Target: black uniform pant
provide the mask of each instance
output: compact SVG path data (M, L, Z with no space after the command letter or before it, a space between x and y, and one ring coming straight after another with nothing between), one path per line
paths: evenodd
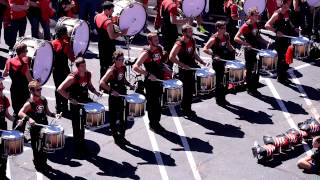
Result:
M110 122L110 126L114 140L118 140L123 138L125 137L126 123L126 115L125 111L124 102L122 97L109 96L109 108ZM120 121L118 128L117 125L116 123L118 119Z
M154 127L158 125L160 125L159 124L161 117L161 103L162 91L162 87L160 83L159 82L145 81L146 95L147 105L146 103L146 108L148 112L149 124Z
M6 175L6 171L7 157L3 156L3 152L4 154L3 149L4 151L3 146L3 144L0 144L0 179L5 179ZM3 130L7 130L7 124L4 120L4 119L2 120L5 122L0 122L0 129ZM0 130L0 136L1 138L1 134L2 134Z
M85 142L84 138L85 132L84 126L85 122L84 111L81 105L70 104L70 108L72 120L73 136L74 140L74 144L77 151L81 151L81 149L85 146Z
M182 100L181 107L184 111L191 111L191 107L193 94L195 86L195 76L193 71L189 71L181 69L179 69L179 79L182 81L183 85L183 96Z
M286 38L277 38L275 42L275 48L278 54L277 71L278 80L284 80L288 79L288 77L287 70L289 69L289 65L285 62L285 56L288 46L289 48L290 43L288 39Z
M115 50L115 47L102 47L104 48L99 48L99 52L100 66L100 80L103 77L107 70L108 70L109 66L111 66L113 61L112 58L113 54Z
M66 99L61 95L57 91L57 90L61 83L65 80L69 73L68 72L68 71L55 70L53 71L53 75L54 83L56 88L55 92L56 102L56 109L57 113L64 112L68 110L68 100Z
M246 79L247 87L248 91L256 91L258 87L259 81L259 72L261 68L261 61L256 59L256 52L253 50L248 50L246 49L244 53L245 53L245 58L246 64L245 62L246 68Z
M12 87L10 88L11 98L12 106L14 113L13 115L15 119L14 118L13 127L12 126L13 130L17 124L17 123L19 119L18 114L20 110L29 98L29 92L27 89L20 87L21 88ZM18 129L15 130L18 130L22 132L23 133L25 129L25 122L24 124L16 128Z
M215 61L213 60L212 66L216 73L216 90L215 88L216 103L225 101L226 92L227 90L225 85L223 81L223 80L225 76L225 62L221 61Z
M44 153L43 146L43 142L40 136L41 128L43 127L35 126L30 128L31 144L32 149L33 151L33 155L34 159L33 160L35 167L43 167L43 165L45 165L47 161L47 155L45 151Z

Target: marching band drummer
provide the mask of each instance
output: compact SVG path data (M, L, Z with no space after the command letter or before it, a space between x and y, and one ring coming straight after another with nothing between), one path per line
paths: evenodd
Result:
M230 37L229 33L226 32L226 22L224 21L217 21L215 25L216 27L217 32L211 36L211 37L206 44L203 51L207 54L211 55L213 60L212 62L212 66L216 73L216 103L221 106L223 106L230 103L225 99L227 89L225 85L224 84L223 80L225 73L225 62L220 60L219 58L231 60L235 60L235 50L233 46L231 45L230 41Z
M64 26L57 26L55 30L56 32L56 39L55 39L51 42L53 47L54 56L53 67L53 72L52 70L54 82L56 88L55 92L56 102L56 112L58 113L62 112L65 114L68 110L68 106L67 108L68 101L57 92L57 90L60 85L66 78L70 73L70 69L68 65L68 59L72 62L74 62L75 58L75 56L73 52L73 48L70 45L67 28Z
M100 88L105 91L109 93L109 102L110 126L115 143L120 147L123 147L124 145L129 143L125 138L126 123L127 115L128 115L125 111L124 102L123 98L118 95L126 95L127 91L126 86L129 86L132 90L134 87L125 79L126 68L124 64L124 55L122 51L117 50L113 54L113 63L111 67L107 71L100 81ZM116 122L118 119L120 120L119 129L117 127Z
M77 57L75 61L76 70L68 75L66 79L61 83L57 90L64 98L69 100L71 114L72 120L73 135L74 139L75 150L78 155L83 155L85 150L84 131L84 124L85 124L81 105L83 103L87 103L93 101L89 97L88 90L98 96L103 95L97 91L93 86L91 82L91 72L87 71L86 67L86 63L83 57Z
M41 139L40 134L42 127L35 124L36 123L44 125L48 125L47 115L54 118L60 118L60 114L53 113L49 110L48 105L47 99L41 95L42 88L40 84L37 80L30 81L28 86L31 96L29 100L27 101L19 112L19 117L25 121L29 122L31 126L30 131L31 140L31 144L33 152L33 162L36 170L41 171L46 171L50 169L50 167L47 163L47 157L46 152L44 152Z
M202 60L200 58L196 52L195 45L195 41L193 37L193 31L192 26L187 24L182 26L182 37L177 40L173 48L170 53L169 58L171 62L178 64L179 68L179 78L183 84L183 96L181 106L183 112L186 117L191 117L196 115L195 111L192 111L191 107L193 94L195 87L195 79L194 72L191 68L199 67L196 62L197 61L205 66L207 64Z
M286 35L293 35L296 31L296 33L299 32L299 29L294 27L290 20L290 15L289 17L291 2L292 4L292 0L283 0L281 8L279 8L265 24L265 28L274 32L278 35L277 36L275 40L275 48L277 52L278 56L277 71L278 79L277 77L278 82L282 83L287 85L292 83L288 78L287 70L289 69L289 64L292 62L286 62L285 55L289 46L290 46L290 39L286 37L283 37L284 33Z
M263 40L258 32L258 28L257 21L259 20L260 16L258 11L257 8L250 8L248 11L248 20L241 27L235 37L234 40L241 45L245 46L245 52L244 50L245 57L246 73L247 93L253 96L257 96L261 95L259 91L257 90L259 83L259 73L261 66L261 61L258 61L256 56L258 52L250 48L255 48L259 49L261 48L261 44ZM244 40L241 39L242 35L244 38Z
M159 44L159 39L157 34L152 32L147 35L147 40L149 44L142 52L133 66L133 70L145 76L145 82L144 80L146 90L147 110L148 111L149 125L150 129L156 132L162 132L163 128L160 124L161 114L161 104L162 90L162 86L161 82L155 80L161 80L166 79L171 77L164 77L164 74L172 75L171 73L164 63L167 56L163 49ZM146 70L145 71L142 67L143 64ZM163 73L167 71L168 73Z
M112 21L112 17L111 17L113 12L114 6L112 2L107 1L102 4L103 9L102 13L96 15L95 18L95 23L97 27L99 41L98 39L98 45L100 64L100 79L104 75L107 70L112 63L112 60L113 52L116 51L115 43L115 39L119 37L127 34L128 29L124 30L121 32L116 32L114 28L114 25Z
M10 107L10 103L7 97L3 94L4 86L2 81L3 79L4 78L0 77L0 130L6 130L7 130L7 122L5 121L5 117L6 118L11 121L14 121L14 117L9 114L8 108ZM0 179L9 179L7 178L6 177L6 171L7 157L2 156L3 152L2 153L3 148L1 142L1 131L0 132Z
M18 114L20 110L28 99L29 97L28 83L33 79L29 70L29 59L27 56L27 45L23 43L16 45L16 51L17 55L13 58L7 60L3 74L3 77L7 77L9 75L12 81L10 89L11 100L12 104L13 112L14 110L13 115L15 119L13 123L13 129L17 124L18 118ZM17 127L17 130L24 132L25 125Z

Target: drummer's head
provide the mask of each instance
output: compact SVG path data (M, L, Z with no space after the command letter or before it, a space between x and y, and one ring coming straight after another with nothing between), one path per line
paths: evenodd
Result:
M76 64L77 69L80 73L85 72L86 72L86 63L84 58L82 57L77 57L75 61L75 66Z
M281 6L282 8L289 9L292 3L292 0L282 0L282 5Z
M37 80L33 80L29 82L28 87L31 94L37 96L41 96L41 90L42 90L40 82Z
M16 52L19 57L25 57L27 54L28 50L27 49L27 45L23 43L21 43L17 45L16 48Z
M151 32L147 34L147 39L149 44L153 46L158 46L159 44L159 39L157 33L153 32Z
M106 1L102 4L102 8L105 14L105 15L110 16L112 15L114 6L112 2L108 1Z
M258 7L251 7L253 8L249 8L248 13L249 19L252 21L257 22L255 21L259 20L260 17L259 12L257 8Z
M226 22L224 21L217 21L215 24L216 29L218 33L222 33L223 35L226 31Z
M187 37L188 38L192 38L193 33L193 29L191 25L187 24L186 24L182 26L182 32L183 36Z
M116 68L120 68L120 67L124 66L124 55L122 51L118 50L116 50L113 54L113 62L116 67Z
M56 36L58 39L63 39L68 37L68 32L66 27L64 26L56 26L55 30Z

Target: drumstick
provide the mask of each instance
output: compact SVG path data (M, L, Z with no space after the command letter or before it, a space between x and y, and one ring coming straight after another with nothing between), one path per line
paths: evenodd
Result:
M191 70L196 71L202 69L200 68L191 68L187 70Z
M48 127L50 126L46 125L36 123L33 125L44 127Z
M251 49L259 52L264 52L261 50L256 48L250 47Z
M54 120L57 120L61 118L62 114L62 112L59 113L59 118L55 117L57 118L52 119L50 123L49 122L50 126Z
M264 29L260 29L259 32L260 32L267 35L273 36L277 36L278 35L274 32L269 30ZM292 38L297 38L297 37L286 35L282 35L283 37Z
M163 82L165 81L159 79L155 79L154 81Z
M14 128L13 130L17 130L15 129L17 128L24 122L22 121L18 121L18 123Z

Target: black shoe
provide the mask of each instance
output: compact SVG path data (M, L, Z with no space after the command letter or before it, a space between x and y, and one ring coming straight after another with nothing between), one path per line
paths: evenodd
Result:
M115 144L122 149L126 148L125 144L124 143L121 139L114 139Z
M127 144L130 145L131 143L131 142L127 140L123 137L122 139L121 137L121 140L123 144Z
M249 90L247 91L249 95L254 96L254 97L261 96L261 93L259 91L255 90Z
M182 112L184 116L189 117L193 117L197 116L196 112L190 109L191 110L188 110L182 109Z
M216 100L216 104L223 107L223 106L230 105L230 104L227 100L223 99L224 100Z
M152 131L159 134L162 133L166 132L165 128L163 128L159 123L157 124L150 124L149 126L151 131Z
M293 84L291 80L287 79L279 79L278 77L277 81L282 84L287 85Z

